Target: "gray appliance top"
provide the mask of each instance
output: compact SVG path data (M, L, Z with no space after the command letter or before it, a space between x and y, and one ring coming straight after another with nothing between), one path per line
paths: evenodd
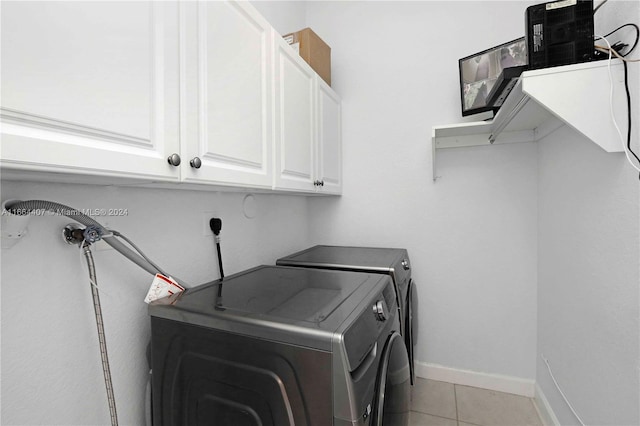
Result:
M376 295L368 296L371 292L381 293L389 281L387 276L354 272L294 268L279 266L261 266L228 277L186 290L177 299L162 299L149 305L149 315L162 318L248 335L330 350L333 333L357 310L362 303Z
M403 260L408 260L408 255L406 249L394 248L356 247L318 245L282 258L277 261L277 265L331 267L335 269L356 270L367 271L392 272L394 268L398 268Z

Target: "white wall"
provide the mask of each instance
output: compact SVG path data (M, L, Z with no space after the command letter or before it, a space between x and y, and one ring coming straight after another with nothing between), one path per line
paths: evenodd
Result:
M74 220L61 216L32 217L29 226L29 234L10 250L2 250L2 424L84 424L107 424L109 419L86 264L77 247L67 245L62 239L62 227ZM202 212L215 211L223 221L221 245L225 274L229 275L259 264L273 264L277 258L308 246L307 227L307 203L304 197L269 195L255 195L256 216L252 219L245 218L243 208L244 194L72 185L42 184L2 181L2 199L42 199L59 202L79 209L102 208L127 208L129 215L121 217L95 217L98 221L125 234L144 250L146 254L169 272L191 284L200 284L219 277L213 236L204 236ZM145 354L149 333L147 306L143 301L151 281L151 276L113 250L94 252L120 424L143 425L144 393L148 369Z
M333 200L311 199L312 241L320 243L391 246L405 247L409 251L419 295L419 328L416 358L423 363L527 379L535 379L536 317L537 160L535 144L522 144L451 150L438 155L439 182L431 182L431 126L462 121L459 100L458 59L523 35L525 2L393 2L309 2L307 24L332 47L332 86L343 97L344 196Z
M562 425L578 423L553 383L542 356L547 358L557 380L575 410L586 424L609 425L640 425L640 186L637 173L630 167L622 153L608 154L582 136L568 128L563 128L539 143L539 253L537 382ZM596 15L596 33L604 35L625 22L640 22L640 2L608 2ZM634 116L634 146L637 153L640 146L637 115L640 90L640 67L637 63L629 66ZM610 37L612 41L632 39L633 30ZM626 136L626 115L617 118ZM619 90L615 96L623 96Z
M306 1L280 1L258 0L252 0L251 3L267 20L279 34L283 35L300 30L306 27Z
M538 355L537 382L550 403L561 424L578 424L554 386L542 356L547 358L560 385L571 403L586 424L611 425L634 425L640 423L638 408L640 383L639 320L640 249L638 177L627 164L623 154L609 154L570 129L565 127L540 143L539 214Z

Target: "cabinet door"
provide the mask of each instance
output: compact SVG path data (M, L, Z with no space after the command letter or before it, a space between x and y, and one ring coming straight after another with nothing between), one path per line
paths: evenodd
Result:
M277 36L274 44L275 48L275 122L275 176L274 185L275 189L315 192L315 154L314 150L315 138L315 109L314 104L315 100L314 79L315 73L286 42Z
M318 131L318 142L317 146L318 158L318 166L317 179L322 183L319 187L319 192L330 194L341 194L342 190L342 144L341 121L341 101L338 95L320 78L316 76L318 87L317 121Z
M181 2L181 23L182 59L182 124L183 180L255 187L272 187L271 69L271 28L267 21L248 3L228 1ZM190 163L197 157L202 166Z
M3 168L172 180L179 179L179 170L168 164L167 157L178 150L178 33L177 2L15 2L2 3L1 29L2 93L0 101L2 122L2 147L1 160Z

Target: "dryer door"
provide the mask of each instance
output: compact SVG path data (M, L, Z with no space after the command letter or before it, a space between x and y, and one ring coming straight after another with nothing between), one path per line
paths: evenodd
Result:
M376 385L375 402L371 426L407 426L409 421L410 401L410 368L406 348L402 337L399 333L395 332L388 338L381 357Z
M414 357L414 347L416 340L416 327L417 319L415 316L417 313L416 307L417 299L415 295L415 288L414 281L410 279L408 285L407 294L405 303L406 309L405 322L404 326L405 333L404 337L409 359L411 384L415 384Z

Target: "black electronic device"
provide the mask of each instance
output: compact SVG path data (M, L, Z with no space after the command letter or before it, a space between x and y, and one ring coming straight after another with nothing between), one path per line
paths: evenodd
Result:
M462 116L466 116L487 111L494 111L498 109L489 100L489 96L497 82L504 69L515 67L523 67L527 65L527 51L524 36L463 58L459 60L460 89L461 97Z
M529 69L536 69L592 61L594 57L594 31L593 0L560 0L531 6L526 9L526 39Z
M521 66L511 67L503 69L492 89L487 97L487 103L492 106L494 112L498 110L517 82L522 73L528 66Z

